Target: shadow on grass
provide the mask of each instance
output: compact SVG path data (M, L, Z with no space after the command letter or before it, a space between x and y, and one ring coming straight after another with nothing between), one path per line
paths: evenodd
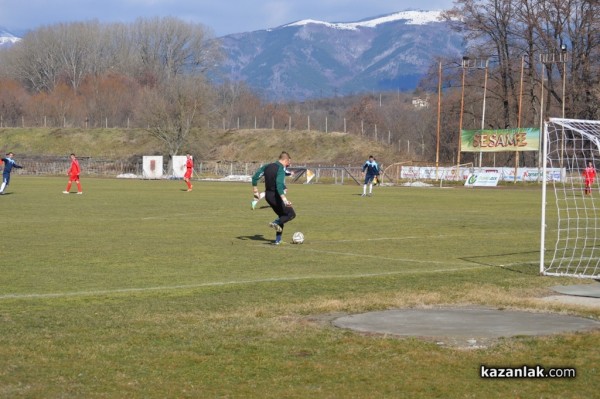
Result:
M235 237L239 240L244 240L261 241L270 242L273 240L265 238L264 235L260 234L254 234L256 235L245 236L241 236Z
M539 264L531 260L526 261L520 260L510 261L511 258L522 255L529 255L529 259L534 253L539 263L539 251L528 251L524 252L520 252L484 255L459 258L462 260L480 265L501 268L513 272L531 275L539 275Z

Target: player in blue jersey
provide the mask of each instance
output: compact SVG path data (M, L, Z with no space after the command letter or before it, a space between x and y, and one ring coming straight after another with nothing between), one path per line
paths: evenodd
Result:
M9 185L11 173L13 168L23 168L19 165L13 160L14 153L10 152L2 159L4 165L3 174L3 178L2 183L0 187L0 195L4 195L5 188Z
M279 217L269 224L276 232L275 244L277 245L281 243L283 229L285 224L296 217L292 204L287 198L285 194L285 170L290 164L291 160L288 152L282 152L276 162L264 165L256 171L252 178L253 194L256 196L259 192L257 186L261 177L264 176L265 186L265 199L277 215Z
M363 192L362 196L371 196L373 187L373 180L379 177L380 173L379 166L372 155L370 155L368 160L364 163L362 167L362 171L365 177L364 182L363 188ZM367 185L369 185L369 192L367 195Z

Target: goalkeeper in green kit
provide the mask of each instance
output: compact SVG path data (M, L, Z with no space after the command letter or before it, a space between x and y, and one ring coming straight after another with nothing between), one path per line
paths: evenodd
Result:
M264 176L265 184L265 199L276 214L279 217L268 225L276 231L275 245L279 245L281 241L284 225L295 218L296 214L291 203L285 195L286 189L285 185L286 169L291 163L291 158L287 152L282 152L276 162L264 165L256 171L252 178L253 193L255 200L259 199L259 191L257 186L260 178Z

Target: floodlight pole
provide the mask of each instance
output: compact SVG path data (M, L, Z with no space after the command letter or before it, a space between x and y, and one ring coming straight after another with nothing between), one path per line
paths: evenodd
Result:
M459 146L458 151L457 174L460 163L460 159L463 121L464 107L464 97L465 75L467 69L485 69L484 82L483 105L481 124L481 130L485 129L485 119L486 101L489 59L485 58L485 64L482 59L471 59L467 56L463 56L462 63L463 74L462 77L462 82L461 103L459 129ZM480 146L479 162L479 166L481 169L482 161L482 151Z
M459 176L460 166L461 149L462 143L461 144L462 136L461 138L462 132L463 123L464 103L465 79L466 69L466 65L469 59L467 56L463 56L462 63L462 67L461 102L459 122L458 142L457 165L457 176Z
M543 141L544 123L544 88L545 68L545 64L546 63L542 62L541 81L541 86L540 109L540 141L538 151L538 169L543 168L542 159L542 147L544 140ZM539 170L538 175L539 177Z
M518 114L518 119L517 124L518 132L521 127L522 105L523 90L524 72L524 61L525 55L522 55L521 60L520 88L519 91ZM519 152L517 149L515 152L515 164L514 183L516 184L518 179L517 178L518 169L519 165Z
M565 112L566 94L566 71L567 63L566 65L567 59L567 47L564 43L561 46L561 55L560 60L563 64L563 68L562 91L562 117L564 120L565 116Z
M487 85L488 77L488 73L489 59L486 59L485 64L484 86L483 101L481 127L482 132L485 128L485 119L486 103ZM482 149L480 144L479 160L479 164L480 170L482 167Z
M440 60L438 70L438 98L437 117L437 121L436 144L436 180L438 179L439 159L440 143L441 121L441 105L442 73L442 64Z
M562 77L562 118L565 119L565 109L566 87L566 78L567 54L567 48L566 44L561 44L558 58L556 52L541 54L540 57L540 61L542 65L541 87L542 93L541 101L540 120L541 129L540 132L540 137L543 135L544 113L543 105L545 64L563 64ZM561 154L559 167L562 167L562 162L564 154L564 128L563 126L561 142ZM539 167L544 160L540 159Z

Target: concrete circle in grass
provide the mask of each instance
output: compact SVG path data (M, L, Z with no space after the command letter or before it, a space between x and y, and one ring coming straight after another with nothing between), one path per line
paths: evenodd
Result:
M439 344L444 344L472 347L489 345L490 341L505 337L526 336L538 336L600 329L600 322L582 317L547 313L539 313L510 310L503 310L481 307L455 307L450 308L416 309L401 309L371 312L344 316L337 318L332 322L334 326L359 332L391 335L405 337L417 337L435 340Z

